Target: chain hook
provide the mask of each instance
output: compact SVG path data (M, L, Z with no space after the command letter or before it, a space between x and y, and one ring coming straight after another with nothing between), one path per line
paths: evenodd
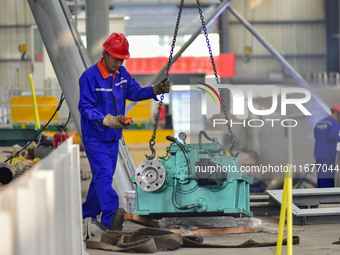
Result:
M163 104L164 94L161 94L160 101L158 107L158 109L155 120L154 128L153 132L152 137L149 142L149 144L152 155L150 156L145 155L149 161L149 159L151 160L155 157L156 153L154 148L153 148L156 142L155 143L156 134L158 126L159 119L160 115L161 108Z
M155 140L154 139L150 139L149 144L149 145L151 151L151 155L149 156L145 154L145 155L147 159L147 160L151 160L154 159L155 155L156 157L156 152L154 148L155 142Z

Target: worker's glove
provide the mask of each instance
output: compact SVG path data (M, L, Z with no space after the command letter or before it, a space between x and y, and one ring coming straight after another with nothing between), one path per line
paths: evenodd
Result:
M110 115L112 114L107 114L103 120L103 125L110 127L114 129L119 129L126 128L119 120L122 116L122 114L115 116Z
M156 96L157 95L167 93L169 93L170 87L170 81L166 78L168 77L164 77L160 82L154 85L153 86L153 90Z

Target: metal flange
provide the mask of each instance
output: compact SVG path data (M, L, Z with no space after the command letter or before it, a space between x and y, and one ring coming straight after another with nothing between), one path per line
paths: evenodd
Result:
M166 179L166 172L164 166L157 161L150 160L146 160L139 165L138 166L136 170L135 179L137 184L142 190L150 192L155 191L161 188L163 185Z

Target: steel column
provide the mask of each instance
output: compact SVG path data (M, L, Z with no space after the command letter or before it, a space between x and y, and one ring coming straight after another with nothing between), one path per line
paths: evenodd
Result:
M339 51L340 46L339 45L340 36L339 31L339 10L340 6L338 0L326 0L326 27L327 49L327 73L334 72L340 72L339 56L340 52Z
M101 44L105 41L109 34L109 5L108 0L86 0L86 27L87 45L87 49L91 64L94 64L101 58L103 49Z

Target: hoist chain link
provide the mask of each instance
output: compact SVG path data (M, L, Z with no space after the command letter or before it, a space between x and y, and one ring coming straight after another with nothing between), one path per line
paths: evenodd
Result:
M163 104L164 95L162 94L160 98L160 103L159 101L158 109L155 120L154 128L152 136L152 139L150 139L150 145L154 146L156 142L155 141L157 128L159 120L161 108Z
M172 43L169 58L167 65L167 69L166 70L165 75L167 78L170 70L170 69L172 61L172 57L174 50L175 45L178 31L179 26L182 13L184 2L184 0L181 0L180 7L179 5L179 10L178 14L175 28Z
M229 152L230 154L233 158L238 156L238 153L233 154L233 150L235 146L236 140L233 134L231 129L230 120L228 116L228 113L226 108L226 104L225 104L223 96L221 94L221 90L219 87L219 93L221 96L222 108L225 118L225 119L227 122L227 127L229 135L229 140L231 145L229 149Z
M151 156L146 156L148 160L152 160L155 157L156 153L154 148L157 129L160 116L161 108L163 104L164 94L161 94L155 121L152 137L149 142L149 146L151 151ZM175 45L179 26L182 12L183 8L184 0L181 0L175 28L169 57L167 65L167 68L165 72L165 77L167 78L168 77L172 61L172 57L174 50Z
M204 19L203 13L200 5L199 0L196 0L200 17L202 26L206 39L208 50L209 50L210 58L212 65L215 77L216 83L219 84L219 77L218 77L216 68L214 58L212 52L211 46L210 43L210 39L209 41L206 25Z
M215 77L216 83L219 84L219 77L218 77L215 63L211 48L210 42L208 36L206 25L204 19L203 13L200 5L199 0L196 0L200 17L204 34L206 38L207 45L209 52L212 65ZM229 140L231 145L229 149L229 152L232 157L237 157L238 153L234 154L232 152L236 142L236 140L232 132L230 122L223 98L222 95L221 97L222 104L222 108L225 118L227 122L227 127L229 135ZM219 88L219 91L220 95L221 95L221 91Z

